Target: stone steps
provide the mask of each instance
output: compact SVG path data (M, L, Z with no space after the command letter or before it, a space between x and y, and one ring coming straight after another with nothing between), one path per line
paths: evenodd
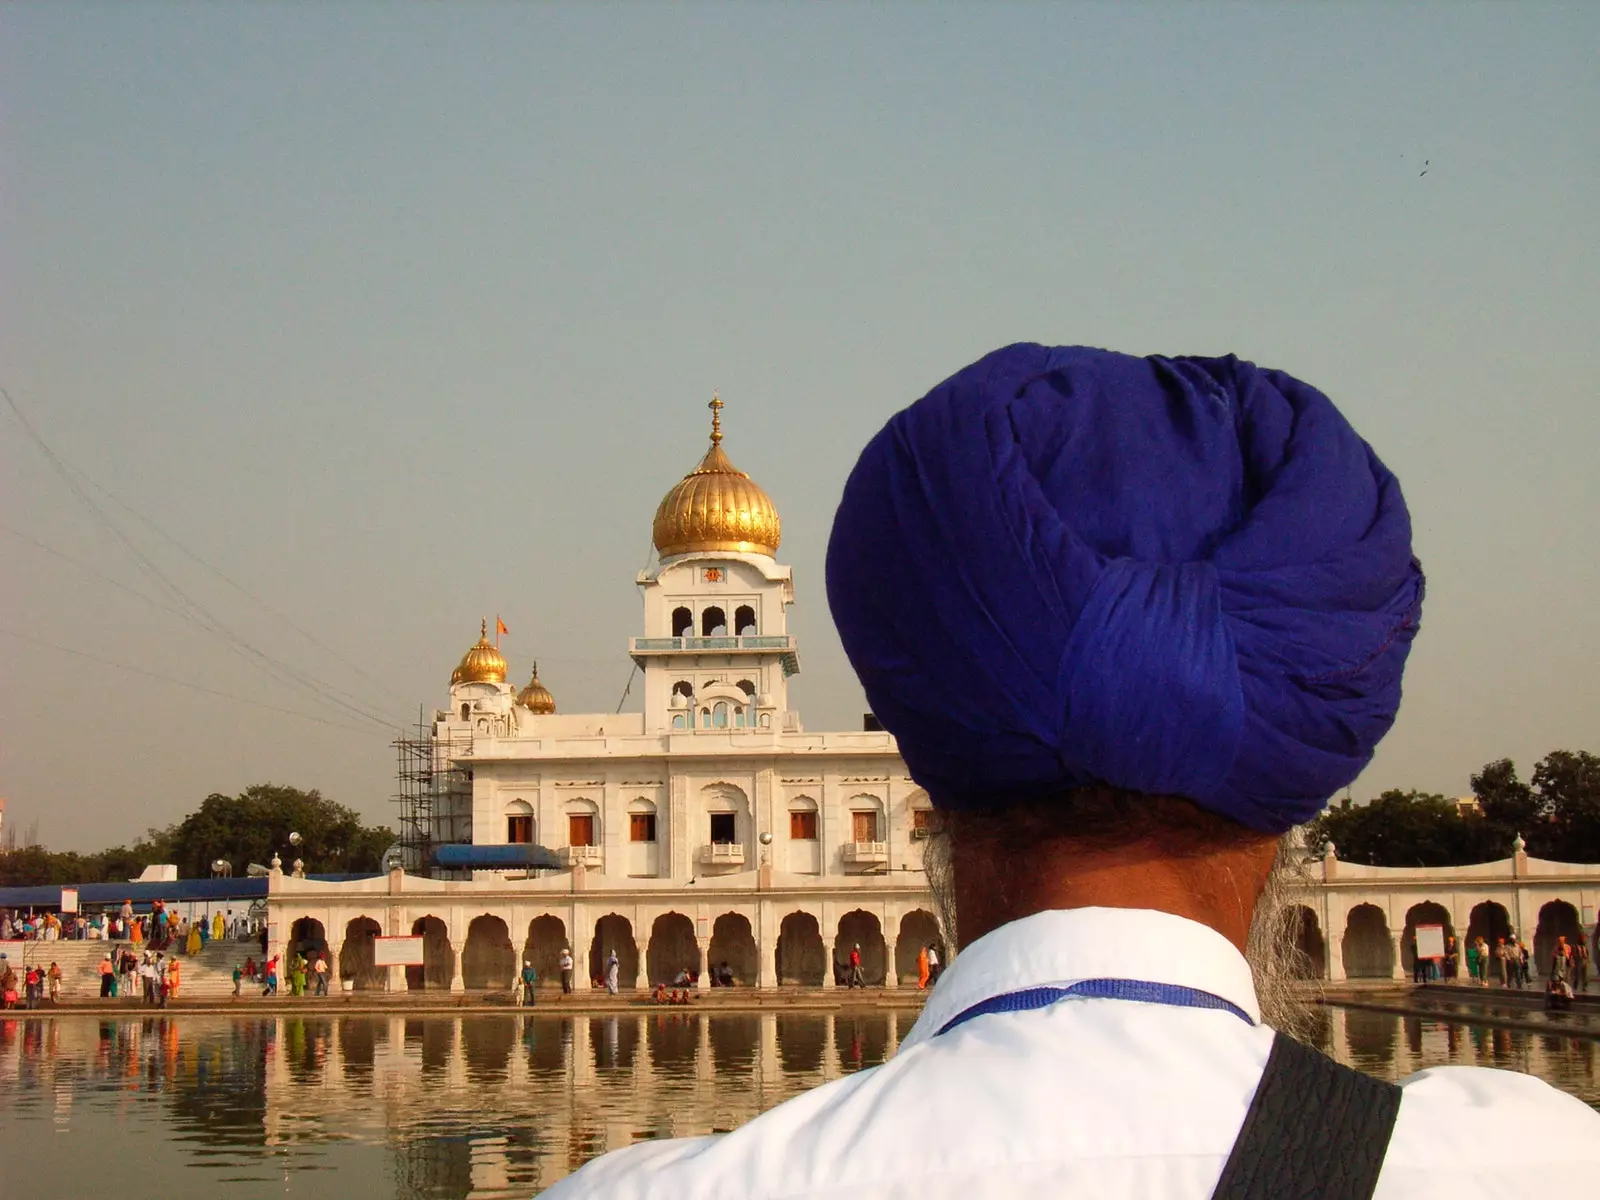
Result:
M110 943L90 940L0 942L0 953L7 954L9 964L21 974L26 965L57 963L63 972L63 998L77 1000L98 996L100 987L99 964ZM249 955L260 961L259 943L250 940L210 943L197 956L177 955L181 962L180 995L186 998L228 997L233 991L232 969ZM130 943L115 943L120 948Z

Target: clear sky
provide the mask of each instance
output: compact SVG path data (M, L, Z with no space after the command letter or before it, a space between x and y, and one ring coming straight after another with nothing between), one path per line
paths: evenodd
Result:
M503 614L517 683L534 655L564 711L612 710L623 693L654 506L704 450L709 394L721 389L729 453L779 504L804 670L791 692L810 728L858 727L863 701L831 629L821 583L825 533L853 455L888 415L979 354L1012 340L1091 343L1139 353L1233 353L1296 373L1329 392L1403 480L1431 587L1399 721L1355 794L1397 785L1460 794L1485 760L1600 746L1597 640L1600 410L1591 358L1600 318L1600 6L1059 6L43 5L0 9L0 380L127 541L84 506L8 413L0 425L0 789L11 819L59 848L95 848L178 818L207 794L267 780L316 788L376 819L391 816L392 728L445 701L447 676L486 615ZM238 592L163 538L164 532L243 587Z

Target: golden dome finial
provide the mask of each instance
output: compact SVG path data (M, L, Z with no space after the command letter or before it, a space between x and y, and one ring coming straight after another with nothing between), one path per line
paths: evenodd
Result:
M534 661L530 681L517 697L517 703L537 715L549 715L556 713L556 702L551 692L539 680L536 660Z
M653 541L662 558L696 551L757 553L771 556L776 553L781 531L779 515L771 499L747 474L735 468L722 448L720 413L725 404L715 392L709 406L712 412L710 445L700 464L669 492L658 507L653 526Z
M507 664L500 652L487 638L487 623L485 618L481 623L479 640L468 650L451 676L451 684L488 682L497 684L506 682Z

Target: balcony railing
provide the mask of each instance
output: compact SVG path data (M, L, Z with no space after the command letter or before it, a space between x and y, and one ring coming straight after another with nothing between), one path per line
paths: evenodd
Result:
M557 855L564 866L570 867L581 864L586 868L602 866L604 853L599 845L561 846L557 851Z
M888 860L888 848L885 842L856 842L846 843L843 847L843 862L848 865L873 865L886 864Z
M662 653L684 651L784 651L793 649L795 639L789 635L739 635L732 636L698 637L693 636L642 638L631 638L631 650L635 653Z
M701 851L701 862L712 865L742 865L745 860L744 846L740 843L724 843L718 842L705 844Z

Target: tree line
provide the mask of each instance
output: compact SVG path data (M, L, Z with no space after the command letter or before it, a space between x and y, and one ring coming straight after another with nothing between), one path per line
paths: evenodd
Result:
M49 850L38 846L0 852L0 887L126 881L151 864L176 864L181 878L208 877L216 860L227 861L234 875L245 876L249 863L268 865L274 854L280 855L287 871L297 857L304 860L307 873L354 873L380 870L384 853L396 838L387 826L367 826L354 810L324 798L320 792L267 783L249 787L235 797L213 792L192 813L167 828L152 829L131 844L89 853ZM291 831L302 835L298 846L288 842Z
M1514 839L1520 834L1531 857L1570 862L1600 862L1600 758L1587 752L1555 750L1537 763L1529 780L1524 783L1510 758L1491 762L1470 778L1479 811L1463 811L1451 797L1415 791L1389 790L1363 806L1347 799L1322 814L1308 827L1306 845L1314 853L1331 840L1340 859L1363 864L1400 867L1437 867L1476 864L1510 857Z

